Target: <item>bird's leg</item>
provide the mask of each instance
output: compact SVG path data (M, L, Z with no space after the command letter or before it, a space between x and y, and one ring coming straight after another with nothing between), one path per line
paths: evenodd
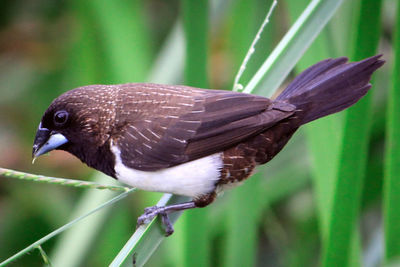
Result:
M168 216L168 214L172 212L181 211L198 207L194 201L189 201L191 202L185 202L183 203L166 206L154 206L146 208L144 214L139 217L137 221L137 227L150 222L155 216L160 215L161 217L162 223L165 228L166 233L166 237L167 236L171 235L174 231L172 224Z
M155 216L160 215L161 217L162 223L165 229L166 235L167 236L171 235L174 231L172 224L168 216L169 213L174 212L200 207L204 207L208 205L213 202L216 197L216 192L210 192L212 193L205 194L197 197L193 200L188 202L166 206L154 206L146 208L144 214L139 217L137 221L137 227L150 222Z

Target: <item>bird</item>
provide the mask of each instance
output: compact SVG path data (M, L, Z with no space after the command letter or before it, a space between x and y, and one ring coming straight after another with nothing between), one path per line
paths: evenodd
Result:
M144 190L168 193L191 197L190 201L167 206L157 206L146 208L144 214L139 217L136 225L144 225L160 214L167 236L174 232L168 213L207 206L223 191L239 185L252 175L258 165L265 164L280 152L299 127L314 120L343 110L353 105L367 93L371 87L370 80L373 73L384 64L380 54L357 62L348 62L347 57L331 58L318 62L301 73L273 100L262 96L224 90L203 89L180 85L167 85L147 83L132 83L113 85L89 85L70 90L55 98L43 115L35 135L32 155L33 159L54 149L67 151L89 166L128 185Z

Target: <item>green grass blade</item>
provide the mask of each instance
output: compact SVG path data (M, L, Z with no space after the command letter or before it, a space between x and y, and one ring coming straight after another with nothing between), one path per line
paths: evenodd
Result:
M322 232L326 232L329 216L329 210L332 196L331 191L332 186L336 173L337 163L337 158L341 141L340 131L341 127L337 116L328 116L330 117L320 119L305 126L304 130L307 132L307 139L312 161L311 168L312 169L316 203ZM321 60L332 56L327 49L327 33L325 29L311 46L309 51L307 51L297 65L295 70L302 71ZM288 4L288 10L292 21L307 1L302 1L293 1ZM330 139L330 143L325 141Z
M1 168L0 166L0 176L29 181L41 183L45 183L49 184L66 186L80 188L105 190L105 189L118 192L119 191L126 191L130 189L129 187L116 185L111 185L101 184L96 182L92 182L74 179L70 179L51 177L22 172L9 169Z
M160 219L156 217L148 224L138 228L112 262L109 266L131 266L134 261L137 266L143 266L154 252L158 246L165 237L165 232L162 227ZM173 196L169 194L165 194L156 205L159 206L163 206L187 201L187 197ZM181 212L175 212L170 214L171 223L174 223L181 214Z
M208 87L207 71L208 41L208 1L198 1L182 0L183 22L186 44L186 52L184 76L185 84L192 86L204 87L204 88Z
M202 1L182 0L183 22L186 44L186 53L184 73L184 84L197 87L208 88L207 66L208 58L208 13L209 5L208 1ZM208 226L208 210L193 209L185 212L182 218L184 227L182 244L183 254L183 262L185 266L210 266L210 251L211 253Z
M81 223L76 225L67 232L60 236L60 238L51 252L50 257L54 266L77 266L86 261L86 258L91 248L94 244L99 232L102 232L102 228L104 223L112 212L113 211L111 207L105 207L98 212ZM74 210L72 211L71 218L74 218L97 206L115 196L116 192L99 192L89 191L84 194L74 206ZM97 181L108 181L111 179L100 173L99 173L92 178Z
M279 86L284 80L293 68L303 54L327 23L340 5L343 0L326 0L326 1L313 0L307 7L263 64L245 88L243 92L250 93L257 87L257 93L266 96L270 96Z
M334 115L320 119L309 124L304 127L308 138L308 145L312 161L311 167L313 176L313 184L315 200L319 217L320 233L320 238L323 243L327 235L331 211L331 205L334 193L333 189L337 173L338 157L342 140L342 125L339 120L342 114L336 114ZM350 33L349 27L343 25L351 25L349 19L350 15L349 12L354 9L354 2L344 2L325 30L318 37L308 51L302 58L297 66L300 71L323 59L331 57L337 57L340 55L345 55L343 51L348 44L347 37ZM351 250L353 261L350 266L360 266L360 239L356 228L353 240ZM299 7L307 1L297 1L288 3L289 11L293 19L295 13L302 9ZM331 39L334 31L336 36L340 36L340 38Z
M107 66L101 66L107 70L108 82L114 83L135 82L142 82L146 76L149 67L151 46L151 42L148 40L146 28L142 1L138 0L134 1L116 0L112 1L104 0L91 0L85 2L84 6L88 9L94 20L95 25L98 25L97 30L98 37L101 41L102 47L104 51L104 64L110 64Z
M148 81L153 83L176 84L182 83L181 82L184 65L185 51L185 44L184 35L181 23L181 21L177 20L171 31L165 41L156 59L148 76Z
M358 104L346 111L343 138L343 143L341 149L337 177L334 187L334 196L332 205L332 214L330 218L328 233L323 251L323 266L349 266L350 249L354 230L358 221L362 190L366 167L370 126L372 92L369 92ZM357 27L352 60L359 60L375 54L378 44L380 36L380 19L381 1L373 0L363 0L361 3L360 13L357 19Z
M51 263L50 259L47 254L42 247L42 246L39 245L37 248L39 251L45 264L46 265L52 267L53 265Z
M42 238L14 255L6 260L0 263L0 267L5 266L10 263L14 261L23 255L36 248L53 237L61 233L70 228L80 221L102 209L109 206L114 203L125 197L130 193L136 189L132 188L130 190L120 194L92 210L81 216L73 220L59 228L50 233Z
M392 72L392 77L390 89L388 97L387 120L386 150L385 157L386 166L385 167L384 194L384 217L385 239L385 260L388 265L394 260L398 260L400 256L400 197L400 124L399 120L400 116L400 66L400 1L397 1L397 17L393 41L394 53L394 64Z
M262 195L260 186L263 175L260 173L249 178L246 183L235 189L235 191L230 193L230 203L226 219L227 228L226 249L224 262L224 266L256 266L256 259L257 247L259 239L258 234L258 227L261 214L262 205L260 205Z
M224 211L225 221L223 229L225 238L223 256L221 266L255 266L256 258L257 246L259 239L257 234L261 210L260 199L260 186L263 174L259 173L251 177L242 185L226 193L229 198L229 204ZM250 55L252 48L246 53L252 41L257 34L258 23L257 10L258 5L257 1L241 0L234 2L232 10L232 35L230 39L233 57L237 66L243 62L235 79L234 86L237 86L240 73L243 68L244 58ZM246 69L246 74L250 74L254 67L254 60L250 60ZM261 42L257 45L256 50L264 50ZM261 37L266 38L266 30ZM268 8L263 15L267 15Z
M311 166L313 177L313 183L315 198L319 219L321 240L324 241L327 235L329 222L331 213L332 201L334 193L334 186L337 174L338 158L342 141L342 125L339 121L341 114L337 114L316 121L311 123L304 128L307 134L308 140L308 146L312 157L312 162ZM312 53L307 53L298 65L301 70L324 58L333 57L333 55L330 55L326 43L328 40L327 33L323 32L311 47ZM353 239L351 250L354 256L354 260L359 259L360 247L359 235L356 235ZM359 266L359 264L351 265L352 266Z

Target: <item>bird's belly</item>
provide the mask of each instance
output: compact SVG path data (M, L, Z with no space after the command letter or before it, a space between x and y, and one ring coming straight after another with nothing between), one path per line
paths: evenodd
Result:
M121 160L119 148L112 145L112 150L116 157L115 171L117 179L121 182L143 190L169 193L193 197L200 196L214 191L217 183L220 177L220 171L223 165L222 160L221 153L218 153L173 167L155 171L142 171L130 168L124 165Z

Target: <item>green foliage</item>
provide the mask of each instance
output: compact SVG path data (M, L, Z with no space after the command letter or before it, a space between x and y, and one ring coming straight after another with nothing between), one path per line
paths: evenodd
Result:
M392 72L392 78L388 98L387 121L386 128L387 132L386 147L384 201L385 216L384 220L385 224L385 244L386 248L385 255L385 262L388 264L398 264L400 252L400 239L397 237L400 236L400 215L399 211L400 203L400 138L400 122L399 124L400 111L399 107L400 103L400 44L400 1L397 1L398 4L397 11L394 38L393 37L394 55L394 64Z
M361 100L357 104L345 111L341 150L339 152L339 161L333 188L333 199L332 206L328 228L327 238L324 249L323 260L323 266L344 266L355 260L359 261L353 257L360 254L360 252L350 253L353 240L358 235L355 231L357 227L366 167L368 158L367 156L370 132L371 112L372 91ZM352 60L359 60L375 54L380 37L380 19L381 1L370 0L372 1L362 1L356 21L356 30Z
M135 222L145 206L154 205L161 194L136 192L115 208L104 209L73 227L58 238L47 239L66 227L70 217L77 218L116 196L113 191L77 190L65 187L0 178L0 262L41 238L29 248L31 254L25 254L12 264L19 266L43 266L43 258L55 266L76 266L129 265L135 260L137 265L158 266L343 266L377 265L385 258L386 264L396 264L400 255L399 235L399 137L399 44L400 16L395 20L395 0L313 1L279 1L240 81L248 91L270 96L295 66L296 73L327 57L349 56L351 60L357 60L377 53L378 42L382 43L380 51L389 62L393 45L393 68L385 66L374 75L372 90L365 99L348 111L313 122L295 135L284 151L240 187L227 192L209 207L186 212L177 220L180 214L174 214L175 234L165 240L158 218L135 231ZM193 86L229 89L245 55L267 13L272 1L162 1L94 0L51 3L39 0L34 10L18 2L3 4L8 16L2 19L0 35L7 43L0 52L2 95L0 102L0 166L58 177L88 177L100 184L113 181L99 174L91 174L90 170L66 154L57 152L30 165L31 142L41 115L51 100L60 93L77 86L95 83L151 82L182 83ZM380 205L383 170L385 175L384 198L384 247L378 237L382 230ZM164 195L158 204L182 202L187 198ZM297 28L284 38L285 33L296 22ZM390 83L390 90L386 98L386 89Z
M208 88L209 86L207 71L208 55L208 1L202 1L182 0L183 21L184 27L186 54L184 70L184 83L191 86L203 88ZM183 230L184 230L181 249L182 249L183 263L186 266L190 266L192 262L196 262L196 266L203 266L205 267L210 265L210 256L211 250L209 241L210 239L208 225L208 211L198 209L194 210L190 210L183 215Z

